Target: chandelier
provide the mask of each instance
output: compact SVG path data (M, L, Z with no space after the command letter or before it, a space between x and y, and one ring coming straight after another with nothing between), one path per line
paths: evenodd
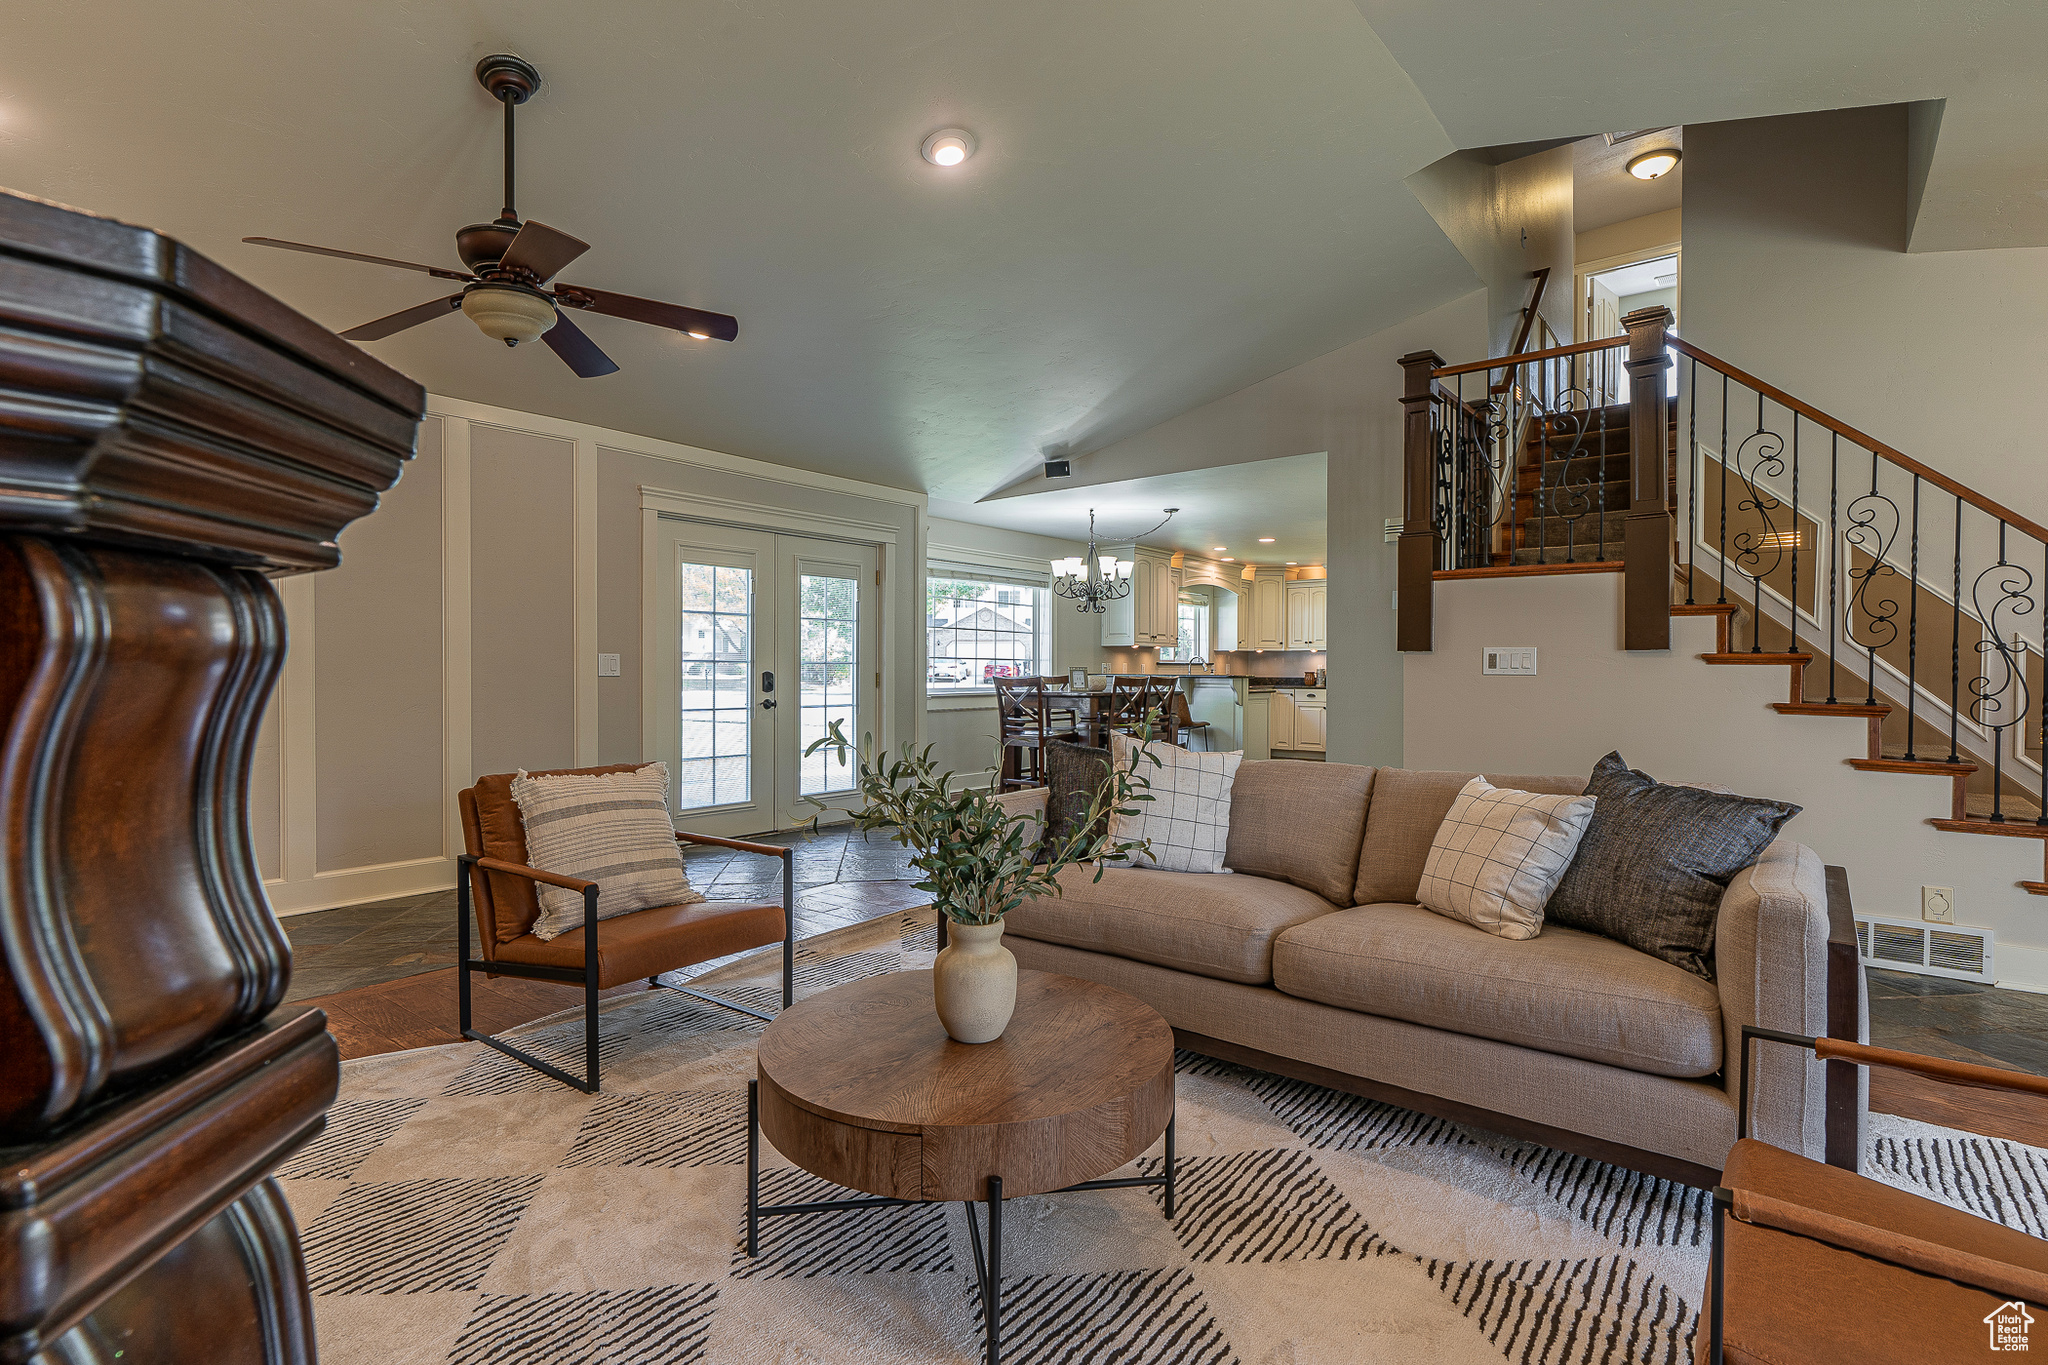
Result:
M1098 554L1094 510L1089 510L1089 536L1086 556L1050 560L1052 576L1051 589L1056 596L1076 601L1078 611L1102 615L1106 603L1127 597L1131 591L1132 561L1119 561L1114 554ZM1164 520L1143 535L1149 535L1164 526L1179 509L1168 508Z

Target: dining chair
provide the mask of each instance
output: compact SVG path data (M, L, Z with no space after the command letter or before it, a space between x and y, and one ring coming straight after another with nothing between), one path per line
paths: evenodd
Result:
M1076 737L1071 711L1062 711L1055 716L1043 677L1022 678L996 678L994 682L997 697L1001 761L998 791L1045 785L1045 746L1052 740Z

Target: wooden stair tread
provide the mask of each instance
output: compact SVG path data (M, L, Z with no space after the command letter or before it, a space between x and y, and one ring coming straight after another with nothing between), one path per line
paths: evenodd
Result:
M2003 823L1995 823L1988 820L1975 818L1960 820L1933 817L1928 823L1944 831L2011 837L2031 838L2048 840L2048 825L2037 824L2033 819L2010 819Z
M1887 704L1881 703L1819 702L1787 702L1771 703L1772 707L1783 714L1869 718L1882 718L1890 713L1893 708Z
M2023 880L2017 884L2030 894L2044 896L2048 896L2048 882L2027 881Z
M1709 664L1732 665L1795 665L1804 666L1812 661L1813 655L1801 652L1755 652L1742 651L1723 653L1706 653L1698 656Z
M1879 758L1852 758L1846 761L1853 767L1863 771L1933 775L1947 777L1966 776L1976 771L1976 764L1965 762L1950 763L1944 760L1906 759L1886 756Z
M1681 604L1672 604L1670 611L1673 616L1705 616L1724 615L1732 617L1742 609L1734 603Z

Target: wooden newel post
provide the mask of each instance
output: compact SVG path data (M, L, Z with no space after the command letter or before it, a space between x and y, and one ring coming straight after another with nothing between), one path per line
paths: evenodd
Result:
M1440 556L1431 504L1435 485L1435 445L1432 432L1433 371L1446 363L1433 351L1417 351L1399 359L1403 372L1403 453L1404 521L1398 544L1397 581L1397 650L1407 652L1430 652L1433 648L1433 574Z
M1667 502L1670 452L1668 448L1670 415L1663 379L1668 361L1665 338L1671 315L1664 306L1634 310L1621 320L1629 338L1630 420L1630 469L1633 498L1624 526L1624 648L1631 650L1670 649L1670 610L1672 591L1672 514Z
M291 1213L269 1171L320 1130L338 1084L338 1054L319 1010L279 1005L290 979L290 945L266 901L248 832L248 779L257 726L285 653L284 617L270 577L333 566L341 528L371 510L411 456L425 396L419 386L204 258L147 230L0 191L0 603L0 1217L0 1363L114 1361L183 1365L312 1365L315 1344L306 1274Z

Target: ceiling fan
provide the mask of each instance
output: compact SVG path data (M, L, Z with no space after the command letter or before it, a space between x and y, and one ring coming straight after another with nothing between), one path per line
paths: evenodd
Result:
M581 378L615 373L619 368L562 310L579 309L663 327L700 339L730 341L737 337L738 321L729 315L576 285L548 285L555 275L589 249L589 244L539 222L520 220L514 208L514 111L537 90L541 77L531 63L504 53L483 58L474 70L479 83L504 106L504 208L497 220L466 226L454 235L465 272L267 237L245 237L243 242L406 269L463 283L462 292L400 311L340 333L350 341L377 341L459 309L486 335L512 346L539 337Z

